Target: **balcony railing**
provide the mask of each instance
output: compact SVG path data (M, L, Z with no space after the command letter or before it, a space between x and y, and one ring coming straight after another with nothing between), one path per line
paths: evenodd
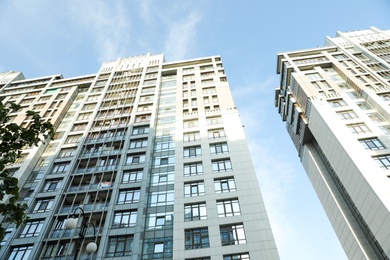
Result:
M85 153L80 156L82 158L87 158L96 156L111 155L115 155L120 153L122 151L120 150L105 150L107 151L102 151L90 153Z
M101 171L112 171L117 170L118 166L116 165L112 165L108 166L104 166L92 167L82 168L78 168L75 173L77 174L82 173L91 173Z
M119 141L123 139L124 135L120 135L122 136L108 137L93 139L91 139L87 140L87 143L104 142L115 141L119 140Z
M73 212L75 208L80 207L82 207L85 212L92 211L103 210L107 208L108 208L109 203L93 203L95 204L90 204L76 205L72 206L64 205L59 211L59 213L69 213Z
M109 182L103 182L105 183L91 184L82 185L74 186L70 186L68 190L70 192L85 191L90 190L107 189L111 187L111 183Z
M76 228L78 229L59 229L53 230L50 234L49 238L61 238L59 237L65 238L77 236L80 232L80 228ZM92 236L94 235L94 231L92 227L89 227L86 232L86 236ZM102 234L103 230L103 228L97 228L95 229L96 235L101 234Z

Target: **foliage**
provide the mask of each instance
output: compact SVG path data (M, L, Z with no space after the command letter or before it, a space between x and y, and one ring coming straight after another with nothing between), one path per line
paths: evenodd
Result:
M25 212L27 208L27 205L18 203L19 196L18 179L11 176L13 175L4 167L14 164L16 160L21 157L22 151L23 148L33 146L33 145L38 146L40 142L45 140L49 137L53 139L54 133L53 125L49 122L44 122L38 113L30 110L26 112L26 116L32 120L28 127L23 127L11 122L11 124L9 115L11 112L20 109L20 106L13 103L9 103L5 105L0 100L0 215L4 216L4 220L16 224L17 227L27 220ZM5 229L0 225L0 241L3 240Z

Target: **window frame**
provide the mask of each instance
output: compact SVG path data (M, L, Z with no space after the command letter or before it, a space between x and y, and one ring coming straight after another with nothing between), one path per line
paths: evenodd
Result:
M224 246L234 245L245 244L247 243L246 238L245 231L243 223L238 223L234 224L220 225L220 231L221 245Z
M138 203L140 199L140 189L130 189L126 190L120 190L118 195L117 204L127 204Z
M210 246L209 236L208 231L208 227L198 227L200 228L185 229L184 233L185 239L184 237L185 250L197 249L202 248L209 248Z

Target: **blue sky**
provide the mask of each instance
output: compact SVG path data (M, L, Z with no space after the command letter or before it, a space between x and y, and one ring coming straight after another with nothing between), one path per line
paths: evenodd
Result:
M166 60L170 61L214 55L221 55L230 85L245 128L251 151L281 259L335 259L347 259L309 182L305 172L300 165L298 156L273 105L274 89L278 83L276 72L276 53L286 51L322 46L326 36L334 36L337 31L347 31L363 29L373 26L383 30L390 29L390 2L386 0L373 0L315 1L303 0L287 1L179 0L101 1L3 0L0 4L1 13L0 20L0 71L22 71L27 78L58 74L70 77L97 72L102 62L145 53L165 53Z

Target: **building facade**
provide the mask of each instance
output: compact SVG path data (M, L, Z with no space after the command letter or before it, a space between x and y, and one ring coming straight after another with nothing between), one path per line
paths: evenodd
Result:
M282 120L286 122L288 132L297 150L302 163L337 235L349 259L389 259L390 253L390 106L390 31L383 31L372 27L367 30L337 33L336 37L326 37L325 47L312 49L279 53L277 61L277 72L280 76L280 86L276 88L275 103Z
M11 121L27 126L29 122L22 111L31 109L39 112L42 117L54 124L56 133L53 141L23 150L22 156L17 163L9 167L19 180L21 200L29 206L27 223L19 228L3 223L7 229L0 253L0 259L31 259L52 260L73 259L77 252L79 259L203 259L220 260L243 259L278 259L277 251L237 110L234 105L220 57L215 56L176 62L165 62L162 54L156 55L147 54L104 63L97 74L65 79L58 75L25 80L21 73L11 72L0 74L1 98L3 102L15 102L23 107L11 115ZM79 225L89 222L84 241L78 238L79 230L64 229L65 222L75 213ZM96 253L86 253L86 245L93 240L99 245Z

